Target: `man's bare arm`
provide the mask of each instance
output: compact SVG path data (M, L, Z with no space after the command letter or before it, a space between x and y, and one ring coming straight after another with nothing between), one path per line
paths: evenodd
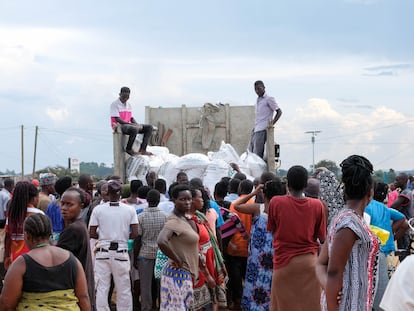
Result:
M276 114L273 120L273 124L275 124L280 118L282 114L282 110L280 108L276 110Z

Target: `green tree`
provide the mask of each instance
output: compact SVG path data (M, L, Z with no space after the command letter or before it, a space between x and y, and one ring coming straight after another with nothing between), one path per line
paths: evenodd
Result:
M61 166L57 166L53 167L47 167L36 172L37 177L38 176L43 173L52 173L56 175L59 178L66 176L71 176L73 180L77 180L78 176L79 178L79 173L75 171L71 171L69 168Z
M389 179L385 182L390 183L394 182L396 175L396 171L395 173L394 169L390 168L387 174L387 179Z
M5 169L7 170L4 172L0 172L0 175L5 175L12 176L16 175L16 174L14 170Z
M113 167L107 167L104 162L99 164L95 162L80 162L80 172L78 172L62 166L47 167L36 172L36 175L39 176L39 174L48 172L53 173L59 178L66 176L71 176L74 182L76 182L80 174L88 174L95 177L97 179L101 179L111 175L113 175Z
M96 177L97 178L103 178L110 175L113 175L113 170L112 166L111 168L106 166L105 163L100 163L98 166L98 163L94 162L81 162L80 165L80 173L83 174L89 174Z
M325 159L320 161L315 164L315 168L322 167L324 167L331 171L337 176L338 176L339 170L339 168L335 162L331 160Z
M375 182L383 182L384 180L384 171L382 170L378 170L374 171L374 173L373 178Z

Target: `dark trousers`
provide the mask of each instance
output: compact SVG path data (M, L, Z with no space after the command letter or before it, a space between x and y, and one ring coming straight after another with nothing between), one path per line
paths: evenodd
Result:
M264 154L264 149L265 143L267 139L267 130L264 130L256 132L253 130L251 134L248 150L254 153L260 157L263 158Z
M242 283L245 276L247 264L247 258L245 257L231 256L227 254L226 256L227 262L226 260L226 265L228 272L229 279L227 289L231 291L230 296L231 294L231 300L236 303L240 303L242 297L243 291L243 285Z
M411 243L408 229L403 236L399 239L397 241L397 246L399 250L405 250L399 256L399 258L400 262L404 260L409 254L410 256L411 248Z
M153 278L154 274L155 259L138 258L138 268L140 280L141 292L141 311L151 311L153 306L152 283Z
M4 265L4 263L2 262L0 262L0 295L3 288L3 282L6 272Z
M143 129L139 129L138 124L123 124L122 123L121 128L123 134L129 135L129 136L126 148L127 151L132 150L133 145L136 138L137 134L144 134L143 136L143 140L140 147L139 151L142 152L142 151L146 151L147 146L151 137L153 129L152 125L146 125L148 124L141 125Z

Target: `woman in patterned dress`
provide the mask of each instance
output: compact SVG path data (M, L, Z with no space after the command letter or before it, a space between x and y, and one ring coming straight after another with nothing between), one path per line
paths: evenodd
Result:
M198 245L199 239L196 226L192 220L187 215L190 211L192 201L192 197L190 189L188 185L182 184L175 186L172 190L171 195L175 206L173 212L168 218L158 237L157 243L160 249L169 259L168 263L163 268L161 279L160 302L160 311L187 311L193 304L193 280L198 279L199 271L199 249Z
M253 215L252 226L249 244L247 266L243 294L241 306L243 311L268 311L270 307L271 286L273 269L273 264L272 260L274 252L272 243L273 239L273 235L267 231L267 214L270 200L273 196L286 194L283 184L278 178L273 178L276 180L271 180L257 186L252 193L242 198L238 199L233 203L235 208L239 212ZM252 198L263 191L264 197L264 204L244 204Z
M365 208L371 199L373 182L372 178L373 166L367 159L361 156L353 155L341 162L342 172L342 182L344 183L345 205L332 220L329 229L327 242L323 247L318 260L317 273L320 282L325 291L328 311L338 310L342 311L349 310L370 311L375 293L376 271L377 257L379 246L377 239L371 231L363 218Z

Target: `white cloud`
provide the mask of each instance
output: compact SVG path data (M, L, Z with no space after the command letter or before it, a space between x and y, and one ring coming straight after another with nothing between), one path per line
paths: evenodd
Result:
M287 120L282 117L276 127L276 141L282 145L282 167L286 169L295 164L310 165L312 161L312 151L311 136L304 132L315 130L321 131L315 138L315 162L325 159L333 160L338 164L347 156L351 154L358 154L365 155L375 165L375 169L388 168L411 168L405 161L405 151L408 147L406 137L403 133L411 132L414 126L414 119L390 108L381 106L367 113L360 113L354 112L340 113L334 109L326 99L309 99L306 104L298 108L294 118Z
M72 45L72 43L81 41L84 37L82 33L78 31L70 29L48 28L40 28L24 27L18 28L0 27L0 36L2 39L0 43L0 53L2 65L13 64L11 65L16 65L20 64L20 68L24 68L29 63L33 62L37 55L44 57L52 57L56 59L63 58L67 53Z
M326 99L313 98L308 100L308 104L304 107L297 108L298 113L298 117L307 120L319 120L328 119L331 121L335 120L340 117L339 113L333 109L329 103Z
M54 108L48 107L46 110L46 112L50 119L51 119L56 122L66 120L70 114L69 113L68 109L64 107L62 108Z
M77 143L82 143L84 140L80 138L76 137L72 137L70 138L65 140L65 143L68 145L75 145Z

